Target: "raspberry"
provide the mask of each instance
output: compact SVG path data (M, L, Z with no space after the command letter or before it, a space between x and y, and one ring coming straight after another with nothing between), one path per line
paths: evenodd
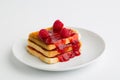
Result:
M61 33L61 37L66 38L70 36L71 35L71 31L69 29L65 28L62 29L60 35Z
M41 29L39 32L39 38L43 40L47 39L49 36L49 34L47 30L45 29Z
M60 20L56 20L53 25L53 31L57 33L59 33L62 29L64 25Z

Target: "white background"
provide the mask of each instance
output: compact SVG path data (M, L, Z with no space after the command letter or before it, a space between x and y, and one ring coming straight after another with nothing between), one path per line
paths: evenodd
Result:
M120 4L119 0L0 0L0 80L57 80L74 80L105 80L120 80L120 27ZM20 37L25 36L32 31L38 30L44 27L51 26L55 19L61 19L59 20L63 21L66 26L81 27L95 32L99 34L105 40L106 46L105 52L103 54L98 61L86 67L77 70L65 72L50 72L37 70L27 66L19 62L12 54L12 50L11 49L13 44L17 39L18 41Z

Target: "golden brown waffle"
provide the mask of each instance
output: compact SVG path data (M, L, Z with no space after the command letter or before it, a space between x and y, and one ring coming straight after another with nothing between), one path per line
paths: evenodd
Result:
M33 32L29 34L28 40L27 51L31 54L37 57L42 61L46 63L51 64L55 63L60 62L60 58L59 60L58 57L61 56L61 54L57 49L57 47L55 43L47 44L40 39L38 35L39 35L39 31L35 31L37 32ZM70 44L71 44L71 40L77 40L81 47L81 42L78 41L78 34L74 34L76 35L73 35L69 37L60 39L61 40L57 40L56 44L57 43L61 42L59 43L61 44L62 43L62 45L65 45L63 46ZM72 52L73 48L72 46L69 46L66 51L65 53L64 51L64 54L67 54L67 52ZM51 30L53 28L49 27L51 28L47 28L47 30ZM76 32L76 31L73 30L73 32L77 33ZM65 42L63 44L62 41L63 41Z
M52 50L56 48L56 45L54 44L49 44L49 45L44 43L43 41L39 39L38 34L40 32L37 31L35 32L30 33L29 38L28 39L33 42L37 44L43 48L47 50ZM66 38L63 39L65 43L65 44L69 44L71 39L76 39L77 40L78 39L78 35L76 33L76 35ZM59 39L59 41L60 41L60 40ZM61 41L62 41L62 40L61 39Z
M59 54L61 53L56 50L57 49L51 50L46 50L42 48L42 47L37 44L34 43L29 40L28 41L28 46L29 46L40 52L44 55L48 57L54 57L58 55ZM72 46L68 46L65 50L67 50L65 52L71 51L72 50Z
M46 63L51 64L59 62L58 58L57 57L51 58L46 57L39 52L35 50L34 50L31 48L27 46L27 50L28 52L36 57L37 57L42 61Z

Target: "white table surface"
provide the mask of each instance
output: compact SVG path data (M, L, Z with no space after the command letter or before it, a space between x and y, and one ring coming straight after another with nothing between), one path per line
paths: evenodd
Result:
M81 0L30 0L0 0L0 80L57 80L74 80L105 80L120 80L120 27L120 9L119 0ZM12 54L12 50L11 50L13 43L21 37L24 36L28 35L29 32L33 31L38 30L44 27L51 26L55 19L61 19L59 20L63 21L66 26L70 26L81 27L95 32L102 36L105 41L106 45L106 47L105 51L98 61L95 62L83 68L77 70L65 72L50 72L34 69L23 64L18 61Z

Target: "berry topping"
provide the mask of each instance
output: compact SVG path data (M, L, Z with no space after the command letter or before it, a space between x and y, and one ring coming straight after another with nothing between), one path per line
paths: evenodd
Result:
M73 52L74 51L78 51L80 47L80 45L79 41L74 40L72 43Z
M74 51L75 55L78 56L80 55L80 51Z
M43 40L47 39L49 36L49 34L47 30L45 29L41 29L39 32L39 38Z
M74 58L75 57L75 53L73 51L70 57L70 58Z
M70 58L68 53L64 53L63 56L64 61L68 61Z
M45 40L45 43L48 44L52 43L52 39L49 37L48 36Z
M60 62L64 62L63 56L61 55L59 56L58 57L58 58Z
M53 31L57 33L59 33L62 29L64 25L60 20L56 20L53 25Z
M61 33L61 37L66 38L70 36L71 34L71 30L66 28L64 28L62 29L60 35Z
M74 56L79 56L81 54L79 50L81 45L79 41L78 40L78 36L73 30L63 27L64 25L60 20L56 20L53 25L53 28L49 30L45 29L41 29L39 32L39 35L38 36L44 43L49 44L55 44L56 48L56 49L60 54L61 55L57 55L57 59L58 58L60 62L64 62L69 60L70 59L76 57ZM70 44L68 45L64 44L66 43L66 39L63 38L67 38L71 36L73 36L70 40ZM69 47L72 47L72 51L66 51L69 50ZM77 36L74 36L75 35Z

